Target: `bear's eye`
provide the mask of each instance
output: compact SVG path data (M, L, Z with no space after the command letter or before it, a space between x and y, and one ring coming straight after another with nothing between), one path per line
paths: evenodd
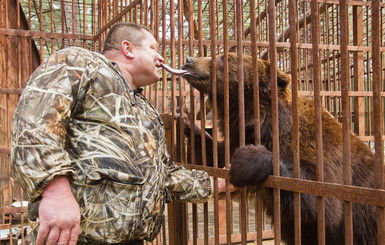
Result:
M219 60L218 58L217 60L217 64L218 68L222 68L224 64L224 56L220 56Z
M229 54L228 59L229 63L232 62L236 61L237 60L234 56L230 55Z

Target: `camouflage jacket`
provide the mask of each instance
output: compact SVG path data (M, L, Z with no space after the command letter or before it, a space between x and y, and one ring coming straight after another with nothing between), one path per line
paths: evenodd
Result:
M28 195L32 205L38 201L45 187L56 175L67 175L72 181L72 191L80 206L82 218L79 242L122 243L132 239L153 240L160 230L166 201L176 200L202 202L207 200L211 188L209 176L206 172L186 169L170 161L166 146L163 124L158 113L144 96L130 89L117 66L98 53L78 48L67 48L51 55L32 75L21 97L15 113L12 128L12 171ZM31 217L37 217L37 208L30 212Z

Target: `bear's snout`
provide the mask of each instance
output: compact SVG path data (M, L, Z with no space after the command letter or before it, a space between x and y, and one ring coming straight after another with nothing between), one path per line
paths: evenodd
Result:
M186 59L186 63L194 63L194 59L195 60L193 57L189 57L189 55Z

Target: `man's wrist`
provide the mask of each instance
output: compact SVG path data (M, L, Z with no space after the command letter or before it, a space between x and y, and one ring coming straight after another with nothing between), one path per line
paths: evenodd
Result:
M70 183L67 176L56 176L45 188L42 194L42 196L43 198L49 196L61 196L70 194L72 195L71 189L70 187Z

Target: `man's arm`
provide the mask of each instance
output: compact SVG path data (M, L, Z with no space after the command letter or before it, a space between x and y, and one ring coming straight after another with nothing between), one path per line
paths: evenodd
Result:
M85 69L81 67L78 61L82 56L76 54L74 50L63 50L50 56L47 61L41 64L38 68L31 76L25 89L20 99L14 115L12 126L11 157L13 173L27 194L31 202L38 200L46 186L57 176L68 176L72 182L76 177L76 172L71 164L71 160L66 149L66 137L71 119L72 110L75 106L78 98L78 93L84 75Z
M170 158L166 148L165 150L164 156L165 170L165 185L168 193L171 196L172 200L186 201L195 202L203 202L207 201L210 196L212 188L210 177L207 172L199 170L190 170L186 169L182 166L170 161Z
M11 146L12 168L13 173L27 194L31 203L41 199L39 210L39 225L38 244L43 244L45 238L48 237L48 244L67 239L76 240L79 232L80 210L71 192L69 183L76 178L76 171L72 165L70 157L66 149L66 137L71 119L72 111L78 100L79 92L82 87L82 82L87 80L88 72L92 67L91 58L85 55L78 55L79 49L72 48L60 51L52 55L32 74L16 109L12 126L12 141ZM89 69L85 69L86 64Z
M47 245L56 244L67 244L72 245L76 244L80 230L80 211L79 206L71 191L68 177L64 176L57 176L47 185L43 192L41 201L39 207L39 230L36 242L37 245L43 245L45 240Z

